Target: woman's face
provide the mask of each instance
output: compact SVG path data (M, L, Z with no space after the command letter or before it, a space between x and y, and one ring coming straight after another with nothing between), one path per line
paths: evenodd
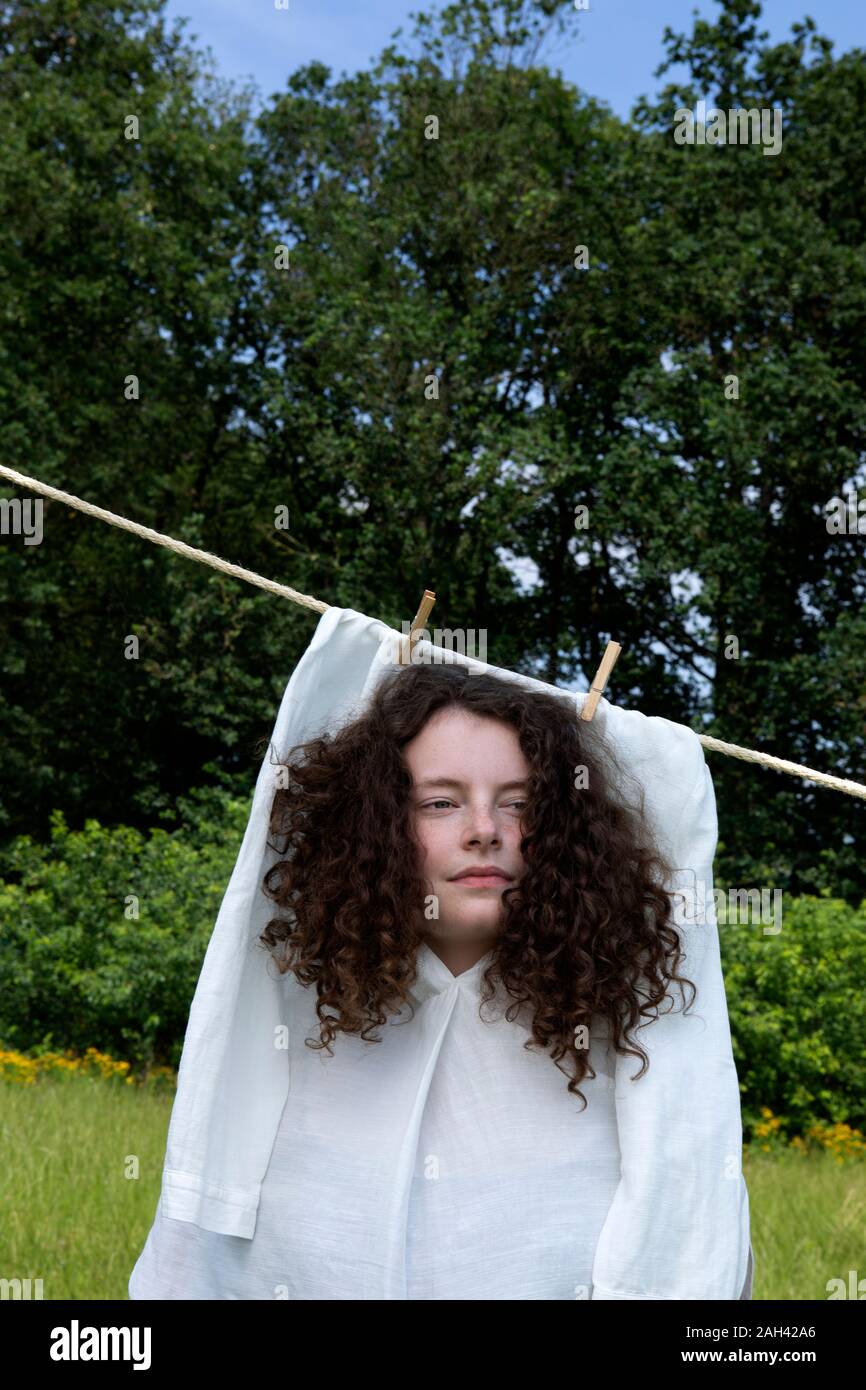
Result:
M422 873L427 877L434 905L420 904L424 930L454 973L467 969L492 947L499 926L502 891L520 878L523 871L520 818L525 808L530 769L512 725L452 707L438 712L402 750L413 779L412 811L416 833L423 849ZM465 876L467 869L493 869L493 875Z

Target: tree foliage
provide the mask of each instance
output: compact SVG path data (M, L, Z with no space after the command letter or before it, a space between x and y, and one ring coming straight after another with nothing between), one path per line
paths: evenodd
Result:
M573 34L581 18L566 4L470 0L415 19L414 47L393 42L369 70L336 81L320 61L297 70L254 117L249 93L223 87L162 14L162 0L51 0L0 6L0 399L6 464L325 600L401 625L431 586L437 626L485 629L489 661L584 688L611 636L623 644L609 698L729 739L863 781L866 690L863 535L828 531L825 508L863 473L866 321L862 132L866 106L863 52L836 55L810 19L770 46L756 0L720 0L717 18L665 37L668 65L685 64L691 78L639 101L627 123L544 64L547 37ZM147 827L205 776L246 788L287 678L313 631L315 615L48 501L42 545L0 536L3 783L0 822L5 834L45 832L51 812ZM860 900L866 888L858 852L860 801L710 752L722 827L720 866L729 880ZM784 148L769 158L759 144L677 145L673 115L702 97L717 105L782 109ZM140 398L125 398L129 375L139 378ZM124 135L130 113L139 117L138 139Z

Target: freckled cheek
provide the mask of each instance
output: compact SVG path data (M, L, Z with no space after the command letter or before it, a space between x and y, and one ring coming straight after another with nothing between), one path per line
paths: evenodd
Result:
M441 869L443 862L453 861L454 854L452 837L443 832L442 826L432 821L419 819L414 827L416 837L420 845L419 858L424 871L429 876L435 876Z
M461 841L459 833L453 827L447 828L442 822L436 823L429 822L418 827L418 837L422 847L422 862L425 871L429 876L443 878L454 872L453 866L459 854Z
M520 859L520 844L523 837L523 833L519 822L511 818L507 824L503 824L500 831L504 844Z

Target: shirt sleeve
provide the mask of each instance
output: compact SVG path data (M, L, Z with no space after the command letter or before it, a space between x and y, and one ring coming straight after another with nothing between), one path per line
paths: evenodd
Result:
M691 730L647 717L644 724L656 726L652 739L656 777L665 778L662 724L677 730L675 760L680 777L685 757L695 773L679 783L693 790L680 798L681 816L668 813L663 846L675 868L670 923L678 932L686 953L677 972L694 983L697 992L686 1014L682 1009L694 996L672 983L656 1014L645 1015L631 1035L638 1039L649 1060L648 1070L636 1081L640 1058L615 1054L615 1102L622 1174L598 1241L593 1262L593 1299L723 1300L750 1296L749 1202L742 1170L742 1132L739 1085L733 1054L712 885L712 869L718 836L714 788L701 743ZM633 730L636 711L628 714Z

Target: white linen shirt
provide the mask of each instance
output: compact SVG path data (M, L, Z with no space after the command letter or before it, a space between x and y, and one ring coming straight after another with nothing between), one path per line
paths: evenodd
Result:
M530 1035L524 1006L511 1022L503 1017L509 998L500 988L479 1016L480 983L489 955L456 978L428 945L420 947L412 1002L377 1030L377 1044L339 1032L332 1054L304 1046L306 1037L318 1039L314 986L304 989L290 973L278 980L279 1010L287 1035L282 1104L260 1187L237 1222L230 1214L234 1190L167 1163L154 1222L128 1283L131 1299L484 1300L734 1299L752 1296L748 1197L742 1173L740 1106L712 899L712 864L718 831L712 781L698 737L683 725L617 708L602 698L594 717L644 794L647 818L684 885L693 887L694 919L679 926L687 955L679 970L697 985L696 1001L684 1016L681 997L637 1033L651 1064L639 1081L631 1081L641 1063L612 1051L602 1022L589 1036L594 1076L579 1083L588 1105L567 1092L567 1077L542 1049L523 1047ZM549 692L555 688L490 666L489 672ZM349 633L375 621L342 609ZM222 1114L218 1132L231 1135L231 1114Z

